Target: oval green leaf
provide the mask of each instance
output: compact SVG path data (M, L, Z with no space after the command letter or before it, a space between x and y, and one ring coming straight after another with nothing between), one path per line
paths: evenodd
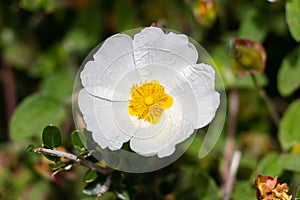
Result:
M295 172L300 173L300 167L299 169L300 163L300 153L296 154L288 154L281 157L280 161L282 168L284 168L286 170Z
M66 112L64 107L62 106L60 101L54 98L45 95L39 94L34 94L30 96L23 100L16 110L10 122L11 137L14 141L23 142L21 141L27 142L32 140L32 138L39 138L42 131L45 125L50 124L56 124L60 125L64 120L66 116Z
M61 135L60 131L58 127L51 125L49 125L44 128L42 136L43 145L47 148L53 148L57 147L61 145Z
M281 166L280 163L280 157L278 153L276 152L271 152L266 155L266 156L262 158L258 165L257 170L257 174L261 174L269 176L279 176L282 172L283 171Z
M298 47L285 57L283 60L278 73L278 89L281 95L284 96L288 96L290 95L300 87L300 80L299 76L300 74L300 46L298 46Z
M86 183L90 183L97 179L98 176L96 171L92 170L88 170L85 174L83 178L83 181Z
M77 150L82 151L85 149L85 148L80 136L80 132L77 130L76 130L72 132L71 135L71 140L73 145Z
M281 145L284 150L288 150L298 143L300 143L299 129L300 109L300 100L298 100L291 103L291 104L285 113L281 121L279 128L279 140Z
M300 1L298 0L287 0L286 3L286 18L289 30L292 36L295 40L299 42L300 40L300 25L299 21L300 17Z

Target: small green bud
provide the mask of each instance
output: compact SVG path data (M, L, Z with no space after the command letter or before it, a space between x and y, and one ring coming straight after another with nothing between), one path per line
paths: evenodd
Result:
M264 47L259 42L247 39L235 39L231 41L230 48L230 60L232 68L235 73L239 75L246 75L249 73L260 73L264 71L265 67L266 57L266 53Z

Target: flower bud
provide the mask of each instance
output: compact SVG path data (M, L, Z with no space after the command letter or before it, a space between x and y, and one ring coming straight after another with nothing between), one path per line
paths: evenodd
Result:
M266 57L266 53L264 47L259 42L247 39L235 39L231 41L230 46L230 60L233 71L239 75L246 75L250 72L251 73L260 73L264 71L265 67Z
M212 0L197 0L194 2L193 9L194 15L197 21L201 24L208 27L211 27L214 23L216 19L217 15L217 11L215 2Z

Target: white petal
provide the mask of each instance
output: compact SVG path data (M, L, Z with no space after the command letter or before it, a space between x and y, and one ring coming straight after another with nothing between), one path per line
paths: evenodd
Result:
M107 147L108 147L108 142L106 138L104 136L101 129L98 124L97 121L96 113L93 106L91 106L93 102L93 100L91 96L87 93L85 89L83 89L79 92L78 99L78 105L83 115L83 118L87 126L87 130L92 132L94 139L103 149ZM93 133L97 133L98 134L95 134Z
M144 29L139 33L134 36L133 45L134 55L134 59L136 64L138 68L146 66L149 64L158 64L162 65L169 66L176 70L181 70L188 65L196 64L198 57L198 53L196 49L193 44L189 43L187 36L182 34L176 34L172 32L166 34L159 28L153 27L149 27Z
M165 157L171 155L175 150L176 144L180 143L186 139L192 134L194 130L194 126L192 122L188 122L187 120L182 120L181 113L178 109L180 107L175 105L171 108L164 111L164 118L163 123L159 130L154 134L150 137L144 137L141 135L137 135L130 140L130 146L132 150L142 155L147 156L158 155L158 157ZM155 126L154 124L149 126ZM143 130L145 129L140 128Z
M172 138L172 142L170 142L170 144L159 151L157 155L161 158L164 157L169 156L174 153L177 144L178 144L189 138L194 132L194 126L192 122L191 121L183 120L181 123L181 125L178 130L176 136L177 137Z
M112 150L116 150L121 148L123 143L128 141L132 137L125 132L121 130L116 121L113 110L112 102L106 101L92 96L84 89L82 89L79 94L78 99L78 104L80 109L82 113L87 126L87 130L92 131L94 140L103 148L109 147ZM118 102L113 103L118 105ZM127 125L126 123L123 124Z
M194 65L189 67L184 70L183 75L189 82L196 97L198 106L198 120L196 128L200 128L206 126L214 117L217 109L220 103L219 93L215 91L214 87L215 73L213 68L209 65L201 63L201 64Z
M81 81L82 79L82 84L91 95L97 96L101 98L112 100L113 96L117 99L113 100L123 100L127 95L127 91L122 91L115 88L117 83L129 72L135 71L135 67L132 52L132 39L128 35L122 34L116 34L104 41L103 45L100 48L93 56L94 60L89 62L85 65L83 70L80 75ZM130 74L134 74L135 80L138 76L137 72Z

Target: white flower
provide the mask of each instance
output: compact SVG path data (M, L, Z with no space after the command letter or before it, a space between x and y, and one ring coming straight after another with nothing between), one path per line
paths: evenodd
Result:
M93 56L93 60L86 63L80 75L81 81L84 88L79 92L78 103L88 130L92 132L93 138L103 149L117 150L121 148L124 143L129 141L131 149L142 156L154 156L163 157L171 155L175 150L175 146L190 137L194 131L209 124L214 117L220 102L219 95L214 89L215 72L209 64L197 64L198 53L194 45L190 43L186 34L164 33L160 28L148 27L131 37L125 34L116 34L106 40Z

